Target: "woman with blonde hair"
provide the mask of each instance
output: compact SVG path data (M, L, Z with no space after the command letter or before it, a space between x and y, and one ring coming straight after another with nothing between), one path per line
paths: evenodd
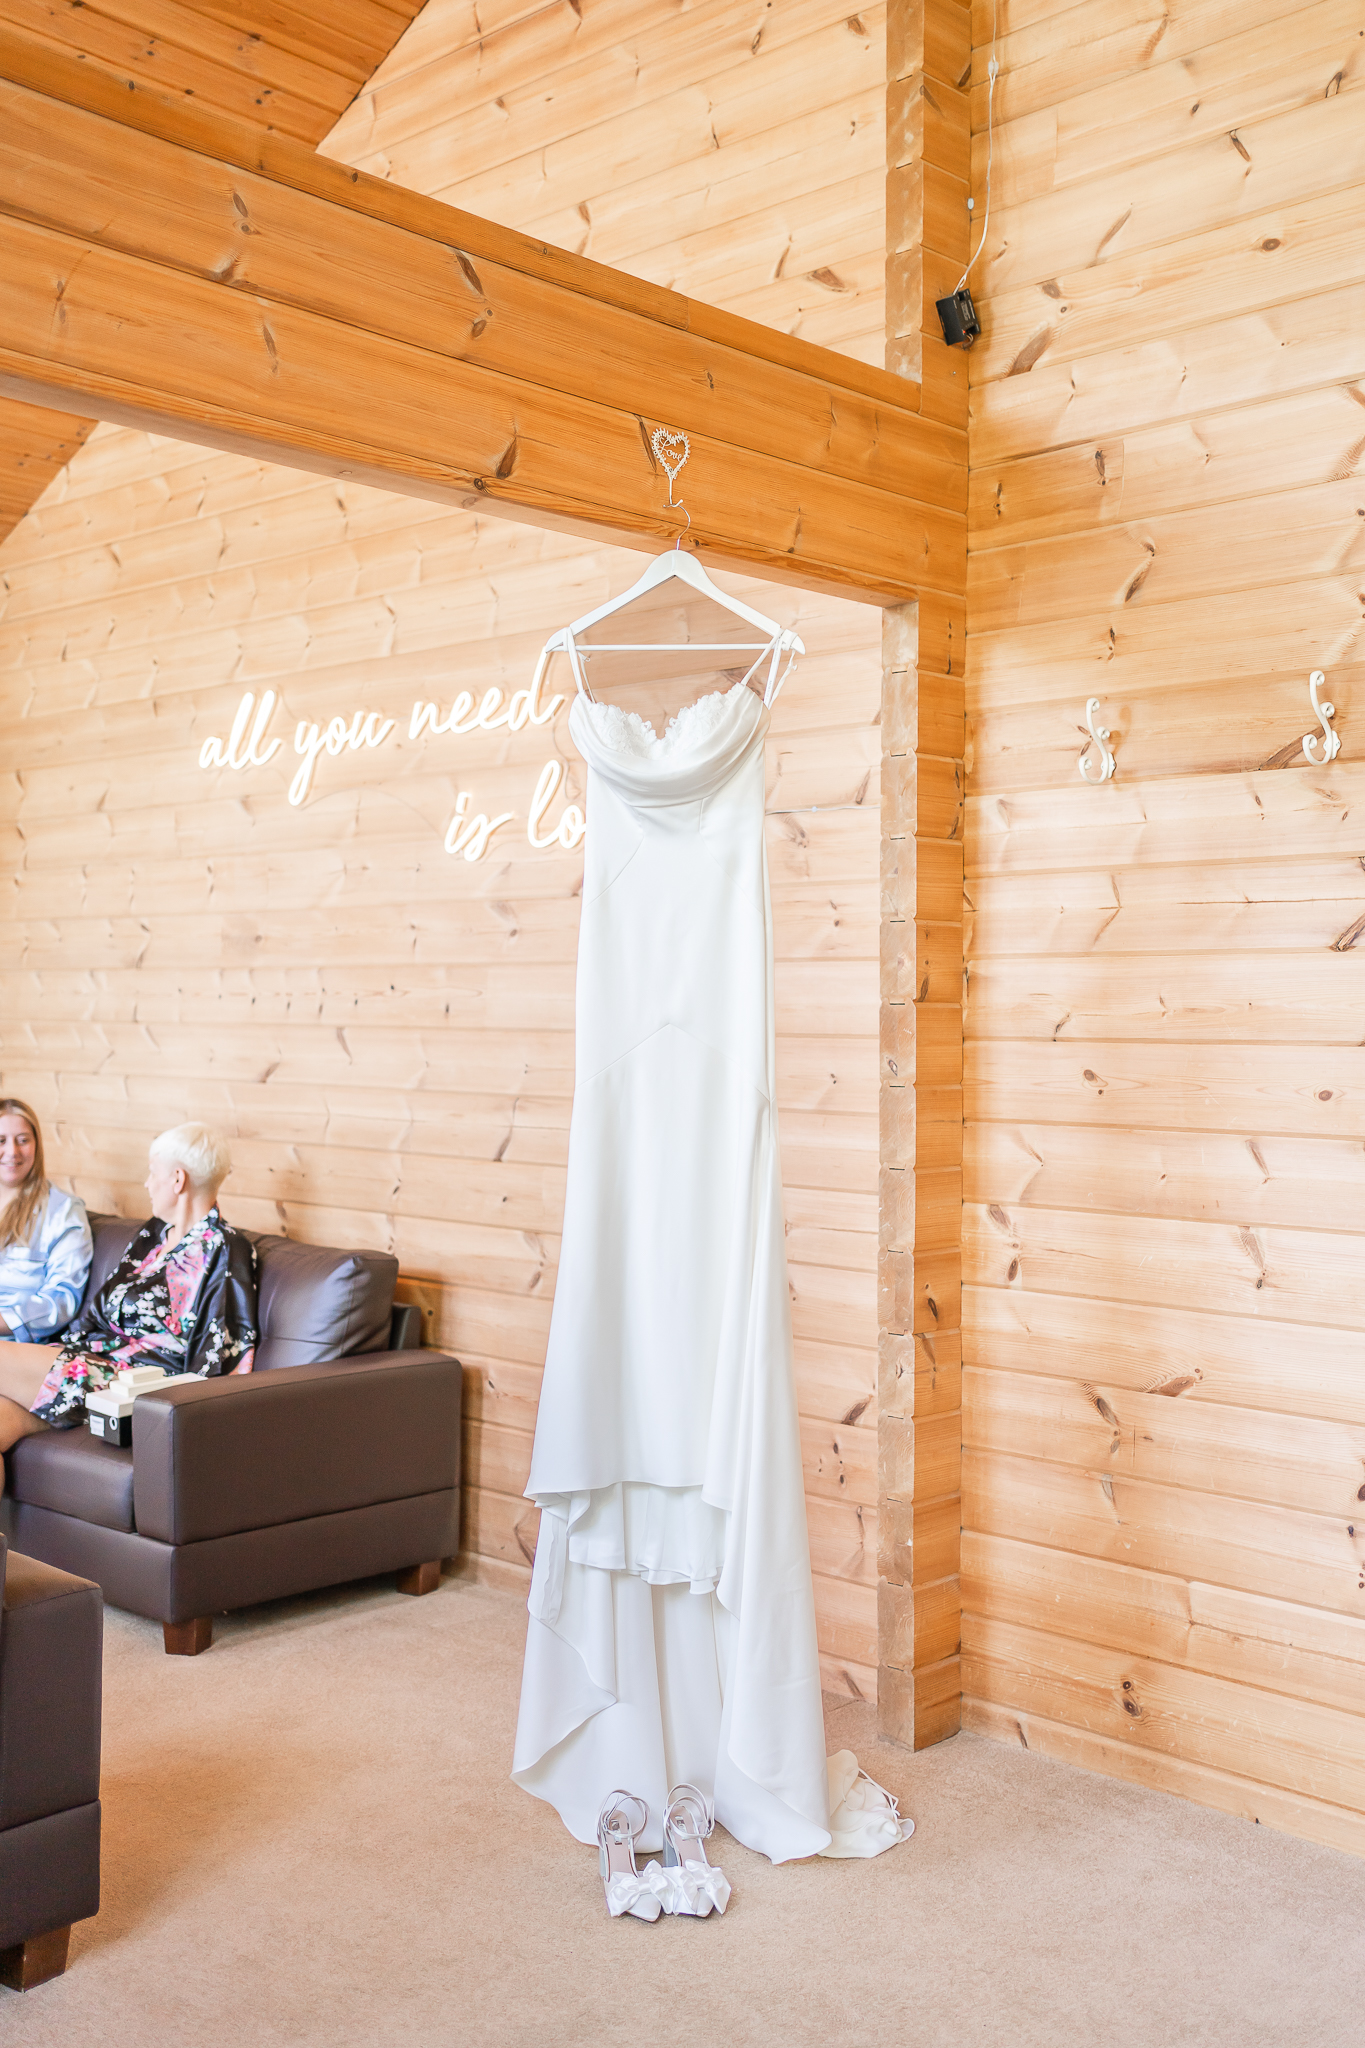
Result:
M41 1127L36 1113L22 1100L0 1097L0 1341L37 1345L71 1322L81 1304L92 1259L92 1240L85 1208L80 1199L51 1183L45 1173Z
M139 1230L111 1275L56 1346L17 1343L0 1351L0 1452L43 1428L74 1428L84 1419L86 1392L106 1387L120 1369L135 1365L160 1365L168 1375L210 1376L251 1370L257 1338L257 1265L254 1245L220 1217L216 1195L232 1163L225 1142L204 1124L188 1123L160 1134L151 1144L147 1182L153 1214Z

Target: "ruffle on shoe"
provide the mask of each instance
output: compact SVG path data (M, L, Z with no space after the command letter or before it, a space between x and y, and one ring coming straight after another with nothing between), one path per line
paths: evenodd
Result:
M841 1751L827 1758L831 1841L819 1854L829 1858L871 1858L909 1838L914 1831L914 1820L900 1818L896 1799L862 1772L852 1751Z
M689 1864L665 1867L663 1873L668 1890L664 1902L664 1911L677 1915L702 1917L713 1910L723 1915L731 1894L731 1887L722 1870L714 1865Z
M612 1918L635 1912L640 1906L654 1900L661 1911L673 1911L668 1902L671 1893L666 1874L658 1862L650 1860L638 1873L616 1872L605 1885L606 1902ZM646 1911L636 1916L648 1919L658 1918L657 1912Z

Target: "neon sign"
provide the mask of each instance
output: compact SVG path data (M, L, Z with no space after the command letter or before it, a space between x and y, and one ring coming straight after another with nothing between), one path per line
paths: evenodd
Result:
M548 723L566 700L560 695L540 704L541 667L530 686L513 692L509 699L499 687L489 688L478 701L469 690L458 693L444 719L437 704L419 699L412 706L408 735L413 740L504 728L513 732ZM318 758L383 747L396 728L396 720L360 708L348 719L336 715L325 724L299 720L292 747L300 762L287 789L290 806L300 807L312 793ZM242 695L226 742L214 734L205 739L198 755L200 768L239 772L268 765L285 743L267 736L278 698L268 689L257 702L252 691ZM579 805L566 804L555 823L547 824L547 814L565 777L562 763L553 757L542 766L527 813L526 832L530 845L540 851L575 849L584 837L585 822ZM471 811L472 792L460 789L444 839L446 852L472 862L482 859L495 832L516 820L515 811L493 815Z

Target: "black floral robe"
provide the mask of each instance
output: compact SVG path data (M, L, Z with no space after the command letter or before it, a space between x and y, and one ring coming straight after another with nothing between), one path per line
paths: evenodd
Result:
M65 1332L58 1356L32 1405L32 1413L55 1430L77 1426L84 1417L86 1391L106 1387L122 1367L159 1364L169 1375L211 1376L252 1370L257 1339L257 1258L252 1242L222 1220L216 1206L177 1243L171 1244L171 1226L154 1217L142 1226L108 1280Z

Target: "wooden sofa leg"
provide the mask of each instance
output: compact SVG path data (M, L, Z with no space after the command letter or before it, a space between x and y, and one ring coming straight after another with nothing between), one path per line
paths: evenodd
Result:
M34 1937L0 1952L0 1982L16 1991L28 1991L63 1973L67 1966L71 1928L69 1924L42 1935Z
M440 1559L421 1563L397 1574L397 1589L400 1593L417 1596L428 1594L436 1590L440 1580L441 1566Z
M184 1622L163 1624L164 1647L166 1654L191 1656L200 1654L211 1646L213 1638L213 1621L211 1616L200 1616Z

